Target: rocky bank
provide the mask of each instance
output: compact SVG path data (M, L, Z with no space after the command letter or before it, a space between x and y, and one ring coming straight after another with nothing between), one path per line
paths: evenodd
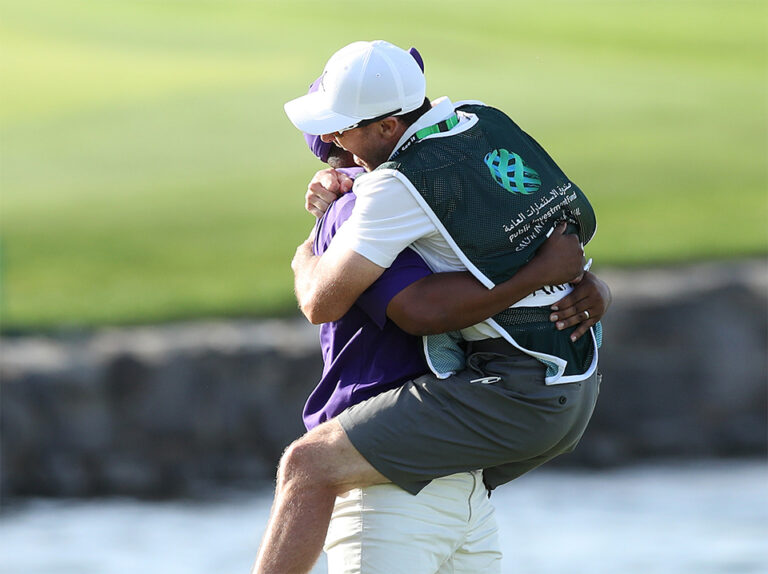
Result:
M29 495L84 496L114 494L153 497L199 494L214 486L249 487L272 478L281 450L303 431L299 417L303 402L319 376L321 365L316 328L297 318L288 320L212 322L104 330L76 335L7 337L0 339L0 491L4 498ZM673 268L597 271L612 287L615 302L604 321L605 337L600 367L604 377L598 409L578 449L553 465L615 465L650 457L766 456L768 312L768 264L764 259L739 262L699 264Z

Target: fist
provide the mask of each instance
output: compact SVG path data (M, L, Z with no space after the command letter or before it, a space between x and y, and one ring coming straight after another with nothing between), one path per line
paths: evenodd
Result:
M321 217L338 197L352 189L354 181L347 175L334 169L326 169L317 172L309 184L305 197L305 209L317 218Z

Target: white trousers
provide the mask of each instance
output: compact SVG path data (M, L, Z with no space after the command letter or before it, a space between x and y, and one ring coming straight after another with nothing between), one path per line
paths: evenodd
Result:
M501 558L495 514L482 481L482 473L478 471L457 474L434 480L415 497L392 484L355 489L337 498L324 548L327 555L329 574L491 574L500 572Z

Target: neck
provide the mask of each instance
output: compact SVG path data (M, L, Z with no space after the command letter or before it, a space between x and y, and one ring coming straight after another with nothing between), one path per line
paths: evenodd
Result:
M386 153L386 157L381 163L387 161L394 151L395 147L402 137L407 130L409 126L402 122L403 121L398 121L397 125L397 129L392 132L391 138L389 138L388 144L385 149Z

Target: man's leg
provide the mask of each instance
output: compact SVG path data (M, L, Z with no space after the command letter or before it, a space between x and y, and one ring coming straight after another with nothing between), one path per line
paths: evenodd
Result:
M337 498L325 546L329 574L391 574L401 572L412 574L434 574L445 571L440 566L452 560L455 550L468 545L467 533L474 531L476 494L479 490L486 497L480 471L460 473L434 480L415 496L392 484L384 484L353 490ZM491 574L496 570L481 568L470 574ZM480 546L473 542L467 551L472 552ZM475 561L475 565L486 566L487 562ZM501 556L497 546L495 558ZM481 550L490 550L487 544ZM471 573L466 569L463 574Z
M253 570L253 574L304 574L309 572L321 553L336 496L357 487L390 482L377 471L356 451L338 422L332 420L314 429L288 447L282 458L278 472L275 496L270 517Z
M477 481L477 486L470 501L471 509L471 514L466 534L462 544L453 554L450 564L440 570L437 574L500 574L502 557L497 525L494 508L484 487L481 473L473 473Z
M528 461L551 451L577 428L585 425L594 406L594 390L592 382L547 386L544 381L545 366L511 348L507 354L483 351L468 355L468 369L443 381L425 376L354 406L306 435L287 450L281 464L272 514L254 572L288 574L308 572L319 555L336 495L357 487L392 482L414 495L435 478L473 469L494 467L515 461ZM502 481L489 481L492 488L516 477L505 474ZM387 474L388 480L371 465L368 460ZM490 377L499 380L491 384L483 383Z

